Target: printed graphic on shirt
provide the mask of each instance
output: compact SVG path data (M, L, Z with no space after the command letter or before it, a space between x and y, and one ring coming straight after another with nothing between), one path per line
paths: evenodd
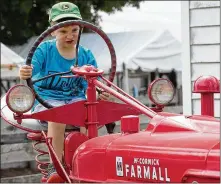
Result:
M81 93L84 89L83 83L84 79L81 77L61 78L63 77L57 76L53 76L55 77L51 77L42 81L42 87L53 90L58 91L58 93L65 93L69 92L69 95L72 96L77 96L80 91ZM49 71L48 74L49 75L56 73L58 72L53 71Z

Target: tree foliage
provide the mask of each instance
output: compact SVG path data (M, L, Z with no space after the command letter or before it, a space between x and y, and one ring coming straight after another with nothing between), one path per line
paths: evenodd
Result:
M13 45L22 44L26 42L30 37L35 36L40 34L49 26L48 21L48 17L47 12L50 7L54 4L62 1L58 0L1 0L1 42L7 45ZM98 26L101 18L97 12L102 11L106 12L110 14L116 11L121 11L124 6L129 5L139 8L139 3L144 0L135 0L137 1L129 0L117 0L119 1L111 0L69 0L69 2L72 2L78 5L84 20L93 23Z

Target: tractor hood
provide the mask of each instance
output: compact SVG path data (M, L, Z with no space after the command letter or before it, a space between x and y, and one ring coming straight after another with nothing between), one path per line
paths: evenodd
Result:
M152 182L151 178L156 182L167 182L172 181L179 182L185 171L189 169L205 169L205 165L212 165L212 161L216 156L215 160L219 159L219 149L215 149L220 142L218 121L210 122L211 126L205 121L197 119L190 119L186 118L186 125L183 116L176 117L165 117L159 116L152 119L148 126L147 130L138 133L130 134L122 133L94 138L82 144L75 153L74 157L73 157L71 177L74 180L89 182L120 182L124 181L133 182ZM149 168L150 170L149 179L144 177L144 172ZM177 174L173 176L174 168L176 168ZM150 172L156 169L155 176ZM208 153L211 159L207 161ZM217 152L214 157L213 152ZM182 165L178 169L177 165ZM217 163L214 167L218 167Z

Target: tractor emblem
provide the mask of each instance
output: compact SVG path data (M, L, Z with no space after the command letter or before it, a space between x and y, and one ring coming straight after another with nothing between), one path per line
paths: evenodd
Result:
M116 170L117 176L123 176L123 162L122 157L116 157Z
M63 11L64 10L65 10L69 9L69 5L65 4L62 6Z

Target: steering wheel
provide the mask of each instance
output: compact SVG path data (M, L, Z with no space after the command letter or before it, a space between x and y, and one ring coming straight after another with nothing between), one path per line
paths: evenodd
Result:
M56 30L63 27L68 26L76 25L80 26L80 28L86 27L86 28L90 29L98 34L105 42L108 47L111 57L111 68L109 77L109 81L113 82L116 71L116 56L114 48L110 40L106 34L100 29L94 25L85 21L77 20L72 20L68 21L65 21L57 24L51 27L46 30L37 38L29 52L26 61L26 65L31 65L31 62L35 51L40 43L49 35ZM45 107L48 108L53 108L54 106L47 102L38 95L35 90L33 86L34 83L38 82L47 78L56 76L57 75L62 75L67 74L72 72L70 71L66 71L68 72L62 72L46 76L40 79L34 80L33 80L30 78L25 81L27 81L27 85L34 91L36 99ZM79 42L79 37L78 39L78 44ZM76 60L77 58L77 53L76 55Z

